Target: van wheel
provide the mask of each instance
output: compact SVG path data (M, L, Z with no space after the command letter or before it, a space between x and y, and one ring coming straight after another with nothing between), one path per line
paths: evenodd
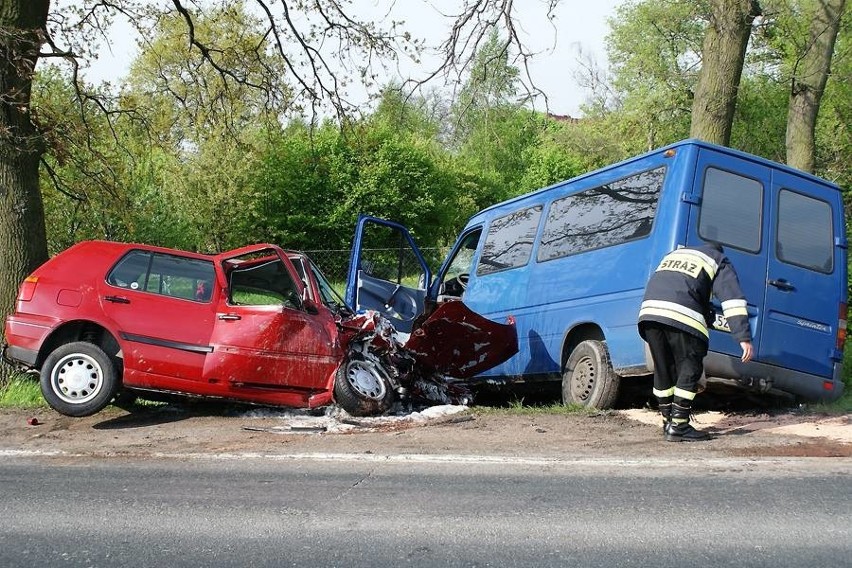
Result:
M41 368L40 383L42 393L49 406L64 415L78 417L88 416L97 413L110 403L120 386L116 369L110 357L97 345L87 342L75 342L62 345L49 354Z
M577 404L587 407L602 409L611 408L617 399L620 377L613 371L605 342L593 340L585 340L576 346L567 361L563 372L562 385L562 396L564 404Z
M349 356L340 366L335 376L334 397L337 404L352 416L372 416L382 414L390 408L394 395L384 371L379 365L358 356Z

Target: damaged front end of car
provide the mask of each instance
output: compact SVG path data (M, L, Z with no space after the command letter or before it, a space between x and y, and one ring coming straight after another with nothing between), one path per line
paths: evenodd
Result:
M427 404L455 404L468 405L473 402L473 394L464 381L503 362L519 351L513 317L505 324L494 322L472 311L459 300L440 304L410 335L398 332L387 318L373 310L339 321L341 342L345 347L346 354L335 376L334 395L336 403L353 416L371 416L385 412L397 401Z

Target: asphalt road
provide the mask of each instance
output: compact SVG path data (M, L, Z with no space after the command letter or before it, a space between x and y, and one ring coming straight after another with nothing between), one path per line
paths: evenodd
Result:
M388 460L244 459L146 460L26 457L3 455L0 464L0 566L247 566L566 566L743 567L848 566L852 544L852 471L849 459L719 460L583 460L549 463L518 459L489 464L486 460Z

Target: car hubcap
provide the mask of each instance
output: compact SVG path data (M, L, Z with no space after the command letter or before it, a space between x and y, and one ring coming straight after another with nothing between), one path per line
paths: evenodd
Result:
M386 394L386 384L375 365L364 361L353 361L349 363L347 370L347 380L354 390L364 397L377 400L383 399Z
M84 354L77 353L68 355L60 360L53 369L51 377L51 384L54 392L64 401L75 404L85 403L93 399L100 391L103 385L103 372L97 361Z
M581 401L585 401L589 399L596 380L596 368L593 361L590 357L583 357L576 365L572 373L571 388L574 400Z

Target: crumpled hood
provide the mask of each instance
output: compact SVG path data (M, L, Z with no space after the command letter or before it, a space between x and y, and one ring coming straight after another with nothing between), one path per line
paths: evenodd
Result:
M496 323L472 311L461 301L451 301L442 304L427 318L421 326L413 331L404 347L415 359L419 364L430 367L441 374L460 379L466 379L492 368L507 360L518 351L517 333L514 319L510 316L507 324Z

